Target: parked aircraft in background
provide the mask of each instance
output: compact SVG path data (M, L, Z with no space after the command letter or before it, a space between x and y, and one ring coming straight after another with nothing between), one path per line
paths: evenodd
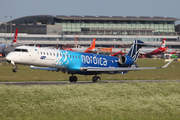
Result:
M14 51L10 52L6 57L6 59L8 63L12 63L14 66L13 72L17 72L17 64L31 65L30 68L35 69L45 70L58 71L66 72L73 75L69 77L69 82L76 82L78 77L74 76L75 74L90 75L95 75L92 79L93 82L101 81L101 78L96 75L104 73L109 74L115 74L119 73L123 74L128 72L130 71L134 71L148 69L152 69L165 68L173 61L171 61L162 67L136 67L135 63L138 57L140 47L146 45L145 43L139 40L135 40L128 53L127 54L120 57L109 56L79 52L69 51L54 49L43 48L26 46L20 46L15 48ZM44 66L42 67L34 67L36 66Z
M81 52L90 53L95 52L95 46L96 38L94 38L90 45L90 47L86 48L65 48L64 50L72 51Z
M1 53L3 57L4 56L11 51L17 46L17 40L18 34L17 36L18 30L18 28L17 28L14 35L14 40L13 38L12 43L0 44L0 55Z
M166 40L165 38L162 42L160 47L158 48L141 48L140 51L140 55L144 55L147 56L152 55L156 55L164 52L168 49L165 47L166 41Z
M124 55L126 54L120 51L118 52L117 52L111 55L111 56Z

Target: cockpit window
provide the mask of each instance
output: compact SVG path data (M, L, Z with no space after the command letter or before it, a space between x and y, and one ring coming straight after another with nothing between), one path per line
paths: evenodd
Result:
M21 52L21 49L16 49L13 51L17 52Z
M28 50L26 49L15 49L14 52L28 52Z
M28 52L28 50L26 49L22 49L22 52Z

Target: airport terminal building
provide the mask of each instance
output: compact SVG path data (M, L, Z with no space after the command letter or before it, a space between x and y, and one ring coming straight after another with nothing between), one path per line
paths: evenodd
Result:
M178 34L175 30L175 21L180 20L180 19L168 17L143 17L139 16L135 17L131 16L72 16L54 15L56 16L50 15L38 15L34 16L28 16L19 18L0 25L0 42L6 42L12 39L13 34L16 28L19 28L18 35L18 44L28 44L30 45L37 44L45 46L50 45L54 45L58 44L59 46L76 44L76 39L79 46L86 46L90 44L93 38L96 38L96 47L109 47L114 46L112 47L118 48L121 46L130 44L136 39L143 40L141 41L159 44L164 37L167 41L168 47L176 48L180 48L180 42Z

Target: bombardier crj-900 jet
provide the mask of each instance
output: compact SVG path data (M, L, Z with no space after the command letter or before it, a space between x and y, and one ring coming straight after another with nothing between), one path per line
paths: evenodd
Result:
M6 57L6 59L8 63L12 63L14 66L13 72L17 72L17 65L15 64L19 64L30 65L30 68L35 69L45 70L58 71L66 72L73 75L68 78L70 82L76 82L78 77L74 76L76 74L91 75L95 75L92 79L93 82L101 81L100 77L96 75L98 75L103 73L110 74L115 74L119 73L123 74L128 72L129 71L133 71L147 69L151 69L166 68L172 61L168 62L167 64L162 67L142 67L137 68L135 64L136 61L138 57L140 47L145 45L145 43L139 40L135 40L128 53L118 58L119 57L110 56L95 54L79 52L68 51L62 50L44 48L25 46L20 46L15 48L14 51L10 52ZM34 67L36 66L42 66L40 67Z

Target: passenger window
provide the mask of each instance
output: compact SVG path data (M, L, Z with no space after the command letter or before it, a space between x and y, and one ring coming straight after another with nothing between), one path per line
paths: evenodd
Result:
M74 54L73 57L74 59Z
M52 54L55 56L55 53Z
M71 54L70 57L71 59Z
M42 51L41 54L42 56Z
M49 54L52 56L52 53Z
M45 51L44 54L45 56Z
M79 58L80 60L80 55Z
M57 53L57 58L59 56Z
M48 56L48 51L47 54Z
M69 56L67 55L66 55L67 57Z

